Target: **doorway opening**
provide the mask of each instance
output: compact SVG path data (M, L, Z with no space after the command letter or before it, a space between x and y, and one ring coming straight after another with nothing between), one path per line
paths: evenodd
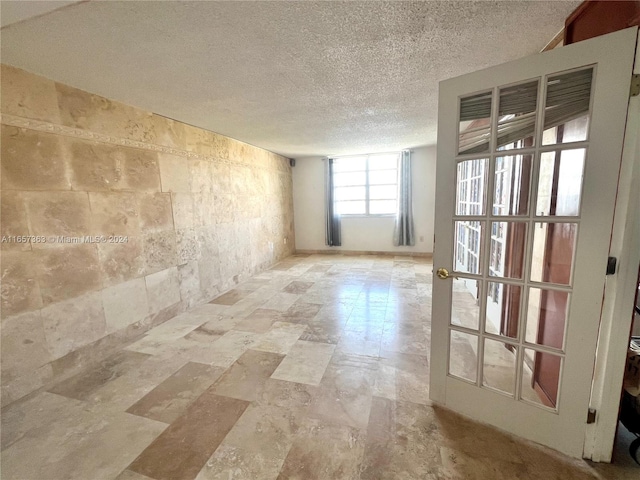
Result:
M640 270L639 268L632 323L629 340L629 346L623 384L619 414L619 420L614 449L613 462L628 463L628 454L640 465Z

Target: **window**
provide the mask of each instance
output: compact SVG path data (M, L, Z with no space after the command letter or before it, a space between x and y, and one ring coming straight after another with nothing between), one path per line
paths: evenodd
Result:
M399 153L377 154L334 158L333 180L335 204L338 212L342 215L387 215L396 213L397 201L397 173Z

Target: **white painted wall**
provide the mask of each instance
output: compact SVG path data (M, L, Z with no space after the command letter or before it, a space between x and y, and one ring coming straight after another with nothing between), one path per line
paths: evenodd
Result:
M363 216L347 216L342 218L342 247L328 247L325 243L324 171L324 163L320 157L314 157L297 159L293 172L294 217L295 221L295 238L297 250L330 250L402 252L414 252L431 253L433 250L435 191L436 146L414 148L412 155L413 179L413 204L416 245L412 247L394 247L393 240L394 216L367 217Z

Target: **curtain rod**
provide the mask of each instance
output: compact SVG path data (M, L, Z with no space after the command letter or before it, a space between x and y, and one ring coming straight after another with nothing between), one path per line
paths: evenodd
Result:
M361 154L341 155L331 155L323 157L320 159L323 161L328 158L340 158L359 157L375 155L382 155L386 154L399 153L403 151L407 150L411 153L415 153L413 149L402 149L398 151L381 152Z

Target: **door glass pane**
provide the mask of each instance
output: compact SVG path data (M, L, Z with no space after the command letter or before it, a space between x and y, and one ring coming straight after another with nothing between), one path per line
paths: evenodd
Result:
M342 215L355 214L366 214L366 208L365 201L363 200L361 201L350 201L336 202L337 211Z
M486 92L462 98L460 102L459 149L459 154L481 153L489 151L490 135L492 92Z
M459 272L478 274L480 271L480 259L481 239L483 227L483 223L476 221L454 221L455 235L455 270Z
M334 189L335 201L353 200L364 200L366 197L366 187L362 186L363 187L337 187Z
M386 184L395 184L397 181L397 170L378 170L374 171L369 171L369 182L371 185Z
M592 67L578 71L575 71L548 77L545 104L544 120L543 145L581 141L586 140L588 135L590 113L589 113L593 72Z
M527 310L527 317L525 339L528 343L537 344L562 349L564 341L565 331L569 301L569 293L567 292L535 288L529 288L529 292Z
M523 357L523 376L521 386L521 397L522 399L533 403L555 409L557 404L558 389L559 385L562 360L560 356L555 355L530 349L525 349Z
M570 285L575 246L577 235L577 223L549 223L535 222L534 227L534 235L531 270L531 280L537 282L552 283L566 285Z
M502 342L486 338L484 341L483 366L483 385L503 392L508 394L513 395L515 391L515 386L517 350L516 346Z
M480 304L479 300L480 296L480 282L475 280L467 279L453 279L452 296L451 324L464 327L475 330L479 330L480 316Z
M385 185L383 186L371 186L369 191L370 195L370 199L374 200L378 200L395 199L397 195L397 186L393 185Z
M512 278L522 278L523 274L524 260L524 253L526 238L526 232L527 224L523 222L491 222L491 236L489 274L492 276Z
M495 161L495 171L493 205L493 215L528 215L530 182L532 159L532 155L508 155L510 156L497 157Z
M537 79L519 85L511 86L500 89L497 144L498 150L504 150L530 147L534 145L534 139L538 90L539 83Z
M489 282L487 293L486 312L485 331L492 334L514 338L518 338L518 325L520 314L520 302L522 287L518 285L511 285L495 282Z
M369 213L372 214L382 215L383 214L395 214L397 207L397 200L371 200L369 203Z
M475 383L477 379L477 361L478 339L476 335L451 330L450 335L449 366L449 374Z
M580 205L586 149L574 149L559 151L545 152L541 154L536 209L537 216L578 216L580 211Z
M484 215L485 211L485 200L486 172L488 163L486 159L461 161L457 166L456 215Z

